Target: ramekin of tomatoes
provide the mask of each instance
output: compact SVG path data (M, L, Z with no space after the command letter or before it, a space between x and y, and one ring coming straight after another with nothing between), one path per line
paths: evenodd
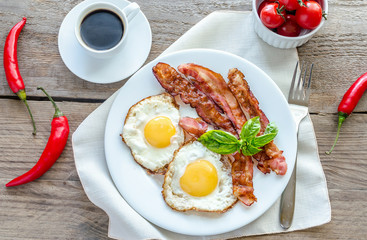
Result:
M266 42L274 47L283 48L292 48L300 46L305 43L321 28L325 21L328 9L328 4L327 0L253 0L253 11L255 32Z

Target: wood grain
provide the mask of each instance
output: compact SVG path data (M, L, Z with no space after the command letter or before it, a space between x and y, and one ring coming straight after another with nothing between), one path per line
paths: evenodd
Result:
M53 96L75 99L81 99L102 101L123 85L125 81L106 85L96 84L83 81L71 73L62 62L57 49L57 38L58 30L64 17L79 1L27 1L23 4L0 1L3 16L0 20L1 27L0 31L0 49L2 48L5 37L11 26L19 20L18 16L28 15L28 22L21 35L19 42L20 69L26 83L28 94L32 96L43 96L35 90L40 83L45 84ZM315 63L311 108L311 112L333 113L346 88L365 71L367 60L364 48L366 44L367 27L363 12L367 11L367 3L362 1L334 1L329 1L329 17L323 29L306 44L299 49L300 58ZM149 1L137 1L146 15L151 25L153 36L153 41L151 53L147 61L152 60L196 23L212 11L228 9L233 10L251 10L251 1L178 1L158 1L151 5ZM12 96L12 94L4 81L0 81L0 96ZM355 111L363 112L367 110L367 98L365 96ZM0 69L0 76L4 77L3 69ZM45 16L44 12L51 12ZM55 6L49 10L50 6Z
M0 102L2 112L7 113L0 116L0 136L0 153L1 151L0 166L1 178L11 179L23 173L31 168L40 157L50 134L51 122L54 111L52 104L47 101L28 101L36 121L37 133L36 137L32 135L32 125L24 104L20 101L16 100L7 100L1 99ZM45 180L58 180L62 181L73 180L79 180L75 168L71 140L71 135L77 127L99 104L83 103L76 105L72 102L59 102L58 106L68 118L70 127L70 131L69 140L63 153L53 167L41 178Z
M108 217L103 211L92 204L84 193L75 168L70 138L65 150L53 167L43 176L34 182L15 188L4 188L5 183L28 170L38 159L48 139L53 111L52 106L36 87L42 85L56 99L59 106L70 119L71 135L81 122L108 97L123 85L125 81L105 85L89 83L80 79L71 73L63 63L58 52L57 41L59 28L64 17L80 0L59 1L55 0L32 0L16 1L0 0L0 49L3 49L6 36L12 26L26 16L28 21L20 36L18 50L20 70L25 81L30 105L36 120L38 133L35 137L31 135L32 127L25 107L8 88L3 69L0 68L0 231L0 239L107 239ZM367 0L329 0L329 10L328 19L323 29L306 44L298 49L300 59L314 63L311 103L310 110L317 137L320 157L327 180L332 209L332 221L326 225L290 233L248 237L243 239L366 239L367 205L367 160L367 131L364 130L367 122L367 95L362 98L355 111L343 125L339 141L334 151L330 156L323 153L331 147L336 133L337 123L336 109L346 89L362 74L367 71L367 52L367 19L364 14L367 10ZM152 60L200 20L215 10L251 10L251 0L158 0L154 1L136 0L150 22L153 35L153 42L151 52L147 61ZM0 53L0 63L4 59Z

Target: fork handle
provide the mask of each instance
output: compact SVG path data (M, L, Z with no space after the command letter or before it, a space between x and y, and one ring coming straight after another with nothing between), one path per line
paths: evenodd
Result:
M280 214L279 216L280 220L280 224L284 229L288 229L292 223L295 205L296 185L296 175L298 152L298 148L296 154L295 162L292 174L288 183L286 187L281 196L280 209ZM302 119L306 116L308 112L308 108L301 106L290 104L290 107L296 124L297 134L297 138L298 140L299 126Z
M280 216L279 214L280 220L280 224L282 228L287 229L291 226L293 218L295 203L296 182L296 166L295 164L293 172L289 181L283 193L282 193L280 205Z

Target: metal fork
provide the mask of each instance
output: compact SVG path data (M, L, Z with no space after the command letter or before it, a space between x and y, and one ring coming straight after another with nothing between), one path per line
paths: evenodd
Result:
M301 64L300 71L298 79L297 80L298 65L298 61L295 69L289 93L288 100L295 122L296 122L297 136L298 138L298 131L299 125L302 119L307 115L308 111L308 105L310 93L311 78L312 74L313 64L308 67L303 63ZM296 181L296 177L297 155L293 172L289 181L281 197L280 208L280 224L284 229L288 229L292 223L295 204Z

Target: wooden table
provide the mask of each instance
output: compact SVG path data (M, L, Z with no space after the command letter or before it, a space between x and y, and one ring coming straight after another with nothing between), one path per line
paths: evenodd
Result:
M48 139L53 108L41 92L36 90L36 86L44 86L55 99L60 107L69 118L72 133L83 120L107 98L123 85L125 81L104 85L94 84L81 80L70 72L61 60L57 45L58 30L64 17L80 0L59 1L55 0L26 0L20 1L0 0L0 49L3 49L6 36L11 27L25 15L29 19L21 35L18 46L18 56L21 73L25 81L29 101L37 124L38 132L36 136L32 136L32 127L25 107L10 90L5 79L3 68L0 69L0 239L107 239L108 216L89 201L82 188L75 168L70 137L65 150L53 167L37 181L26 185L7 189L5 183L28 170L38 159ZM339 141L332 155L323 154L330 147L335 137L337 126L336 109L346 89L362 74L367 71L367 19L365 15L367 11L367 0L329 0L329 13L327 22L323 29L306 44L298 49L300 59L314 62L313 80L310 110L317 137L320 156L327 180L332 210L332 221L326 225L292 233L253 237L245 239L367 239L367 228L367 156L367 96L363 97L353 115L344 123ZM179 1L169 0L136 0L151 24L153 36L152 50L147 61L151 61L197 22L213 11L218 10L251 10L251 0L183 0Z

